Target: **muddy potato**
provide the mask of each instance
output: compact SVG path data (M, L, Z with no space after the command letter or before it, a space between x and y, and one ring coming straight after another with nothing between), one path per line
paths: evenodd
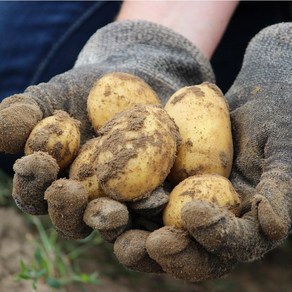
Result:
M170 181L176 184L189 176L207 173L217 173L228 178L231 170L233 155L233 148L230 117L228 105L220 89L214 84L205 82L199 85L191 86L182 88L172 95L165 106L165 109L174 120L178 127L182 140L174 165L169 176Z
M88 115L94 129L96 130L103 126L108 121L112 119L115 114L130 108L137 104L161 104L156 94L148 84L138 77L127 73L119 72L113 72L105 75L98 80L92 88L88 96L87 105Z
M101 185L106 195L120 201L133 201L147 197L155 189L164 182L173 164L175 157L179 140L178 129L173 121L161 106L149 105L138 105L133 108L118 114L99 131L101 138L101 142L95 164L96 172Z
M26 155L28 155L38 151L46 152L50 154L54 158L55 158L60 168L63 169L69 165L73 160L77 154L79 149L80 143L80 122L70 117L68 113L60 110L56 110L53 115L46 118L40 121L34 128L30 134L26 143L24 151Z
M100 141L99 137L90 140L82 146L76 158L73 162L70 167L69 176L70 179L76 180L82 183L88 193L88 197L89 201L99 197L104 197L105 195L103 191L100 186L97 176L95 172L94 165L95 160L98 153L98 149Z
M179 228L183 228L183 223L181 217L181 211L184 205L193 200L203 200L217 204L222 207L226 207L236 215L239 215L241 208L241 202L239 197L229 180L221 175L213 174L204 174L202 175L190 176L175 187L170 194L168 203L163 212L163 221L165 226L174 226Z

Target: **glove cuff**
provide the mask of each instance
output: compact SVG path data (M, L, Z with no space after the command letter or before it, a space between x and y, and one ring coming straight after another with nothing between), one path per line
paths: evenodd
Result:
M116 21L98 30L90 39L80 53L75 65L75 67L80 67L86 65L93 64L105 69L105 72L114 71L121 71L135 74L143 79L156 91L163 102L175 91L181 87L200 83L204 81L214 82L215 78L209 61L203 55L191 42L184 37L165 27L151 22L138 20L127 20L125 21Z
M234 83L226 95L229 101L230 101L231 109L233 109L252 99L264 87L279 84L292 85L292 80L291 76L292 68L291 62L292 58L292 23L279 23L268 27L259 32L250 42L246 50L242 66L240 71ZM246 95L247 90L251 93ZM240 98L244 95L244 99Z

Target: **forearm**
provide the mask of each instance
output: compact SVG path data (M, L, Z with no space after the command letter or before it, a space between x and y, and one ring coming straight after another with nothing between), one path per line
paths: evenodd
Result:
M239 1L137 1L125 0L125 1L116 20L135 19L139 19L151 21L168 27L189 39L193 44L197 46L206 57L210 59L218 44L235 9Z

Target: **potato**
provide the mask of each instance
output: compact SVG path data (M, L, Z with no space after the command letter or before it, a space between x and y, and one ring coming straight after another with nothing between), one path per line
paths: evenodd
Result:
M46 152L56 159L56 160L61 170L67 167L71 163L77 154L80 146L80 122L70 117L69 114L60 110L56 110L53 115L46 118L40 121L34 128L30 134L27 140L24 151L26 155L28 155L38 151Z
M149 105L137 105L131 109L118 114L99 131L101 141L99 151L95 163L96 172L101 185L106 195L119 201L133 201L147 197L155 189L163 183L173 165L179 141L178 129L173 121L161 106Z
M100 186L97 176L95 172L94 165L95 160L98 153L98 149L100 140L99 136L90 140L82 146L78 155L71 165L70 167L69 176L70 179L76 180L81 182L85 188L88 194L89 201L99 197L104 197L105 195L103 191Z
M115 114L130 108L137 104L161 104L156 94L148 84L138 77L127 73L119 72L113 72L105 75L98 80L92 88L89 94L87 102L87 109L89 118L95 130L97 130L101 127L108 121L112 119Z
M199 175L191 176L181 182L174 188L170 194L168 203L163 212L163 221L165 226L174 226L179 228L183 228L183 223L181 217L181 211L184 205L193 200L203 200L217 204L222 207L226 207L236 215L239 215L241 208L241 202L239 197L229 180L221 175L213 174L205 174Z
M180 89L172 95L165 106L165 109L174 120L178 127L182 140L174 165L169 176L169 180L173 183L176 184L188 177L194 175L208 173L213 173L228 177L231 170L233 155L233 148L230 117L228 105L220 89L214 84L205 82L199 85L185 87Z

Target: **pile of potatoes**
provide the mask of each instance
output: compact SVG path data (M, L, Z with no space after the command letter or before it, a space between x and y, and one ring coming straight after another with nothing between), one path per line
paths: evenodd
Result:
M154 229L158 226L167 225L184 228L180 215L182 207L192 200L206 200L230 209L238 216L240 209L240 200L228 179L232 167L233 149L230 118L228 106L222 93L215 84L207 83L181 88L171 96L164 107L151 87L138 77L126 73L114 72L103 76L96 82L88 96L87 109L89 119L96 134L92 139L80 146L80 123L62 111L56 111L53 115L42 120L32 131L25 146L25 157L15 163L14 189L13 195L17 205L27 213L39 215L48 212L53 224L60 235L70 239L78 239L87 236L94 229L112 232L108 238L113 238L133 222L129 223L129 208L141 216L132 216L144 226ZM142 212L146 205L157 212ZM37 191L27 195L28 189ZM38 177L30 179L36 172ZM102 214L102 220L95 219Z

